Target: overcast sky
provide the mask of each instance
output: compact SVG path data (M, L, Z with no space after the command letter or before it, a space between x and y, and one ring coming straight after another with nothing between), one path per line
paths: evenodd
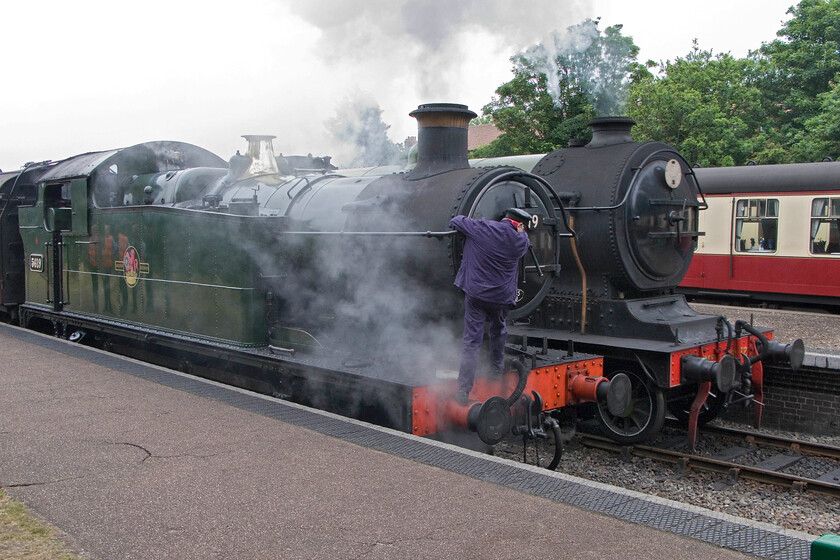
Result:
M364 99L378 102L395 143L417 133L415 120L407 116L420 102L462 102L478 113L499 85L511 78L509 56L585 19L601 17L601 29L620 22L641 50L639 60L666 60L687 55L695 37L702 48L739 57L774 39L793 0L707 0L703 3L636 0L241 0L232 3L213 0L145 0L139 3L102 0L7 2L1 11L4 29L0 35L0 128L3 137L0 169L12 171L28 161L55 160L86 152L122 147L150 140L180 140L203 146L226 159L245 146L242 134L273 134L276 153L332 155L341 163L342 147L333 144L325 122L339 117L352 100Z

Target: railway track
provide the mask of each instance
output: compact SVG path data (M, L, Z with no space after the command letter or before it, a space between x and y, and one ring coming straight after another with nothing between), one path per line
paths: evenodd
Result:
M664 438L650 445L622 445L598 434L580 433L576 436L577 443L586 447L616 453L628 458L632 456L643 457L672 464L684 469L721 473L736 481L741 478L788 488L794 491L811 492L836 498L840 497L840 447L728 428L706 426L700 432L707 439L714 438L714 449L700 454L692 453L678 449L684 442L684 438Z

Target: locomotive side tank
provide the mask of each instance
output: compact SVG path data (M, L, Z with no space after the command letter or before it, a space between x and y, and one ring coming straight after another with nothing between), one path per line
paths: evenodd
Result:
M478 433L482 441L491 445L526 418L540 418L562 408L596 400L619 416L630 414L629 380L603 378L600 356L524 344L512 349L517 358L501 379L481 379L467 404L454 403L461 298L452 282L459 264L461 246L447 222L456 214L496 219L508 208L517 207L535 216L533 263L522 263L518 314L525 315L540 304L557 272L558 245L563 233L550 191L539 178L515 168L470 169L466 157L466 125L475 114L459 104L430 104L413 111L419 125L419 160L413 172L387 177L341 177L330 173L297 177L281 173L268 136L248 136L248 153L234 155L228 163L196 146L174 142L154 142L32 166L14 177L17 192L33 192L34 198L17 203L25 267L25 299L17 307L22 325L114 350L421 435L450 434L465 428Z
M623 372L634 382L635 410L630 418L615 418L599 407L600 422L613 438L630 443L645 439L660 429L667 409L688 423L690 444L695 442L697 425L715 417L722 407L738 402L755 401L755 423L760 423L763 359L790 360L796 368L802 362L803 346L800 340L791 346L772 343L772 332L739 321L732 325L724 318L696 313L674 290L690 266L698 237L698 212L707 206L690 166L672 147L658 142L635 143L631 137L632 118L616 117L592 120L592 141L545 155L533 167L533 172L543 177L566 204L576 235L572 243L562 246L558 263L564 268L543 301L516 332L534 338L572 339L577 347L604 355L607 375Z

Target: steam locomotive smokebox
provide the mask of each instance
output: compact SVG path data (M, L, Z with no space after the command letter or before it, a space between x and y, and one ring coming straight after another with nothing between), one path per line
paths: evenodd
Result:
M669 297L688 269L696 246L700 192L690 166L670 145L654 142L639 143L632 140L631 130L636 121L627 117L606 117L591 120L592 140L584 146L560 149L545 156L534 168L533 172L544 177L560 195L568 198L566 207L578 234L575 243L581 266L577 265L572 245L563 244L559 260L563 272L555 283L551 296L537 312L537 323L552 327L565 326L579 329L582 277L581 267L585 275L588 302L587 333L652 338L659 340L690 340L694 332L706 332L707 322L697 318L680 297ZM656 295L666 299L651 303Z
M615 296L620 292L648 293L663 288L676 286L687 270L695 249L698 207L696 182L687 163L671 146L655 142L639 143L632 141L630 130L635 121L626 117L594 119L591 123L593 138L585 147L560 149L545 156L534 168L534 173L541 175L559 192L574 192L580 195L580 201L568 208L579 231L586 232L577 238L578 250L592 288L600 296ZM568 252L561 263L575 264ZM565 270L577 270L576 266L567 266ZM570 281L579 288L579 279Z

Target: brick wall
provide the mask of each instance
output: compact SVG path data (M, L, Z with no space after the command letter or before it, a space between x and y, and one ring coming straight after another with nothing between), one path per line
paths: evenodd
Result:
M765 404L762 420L762 427L813 434L828 435L840 435L840 370L835 367L819 367L810 363L797 372L778 367L765 367ZM751 424L752 414L751 410L738 407L726 413L726 419Z

